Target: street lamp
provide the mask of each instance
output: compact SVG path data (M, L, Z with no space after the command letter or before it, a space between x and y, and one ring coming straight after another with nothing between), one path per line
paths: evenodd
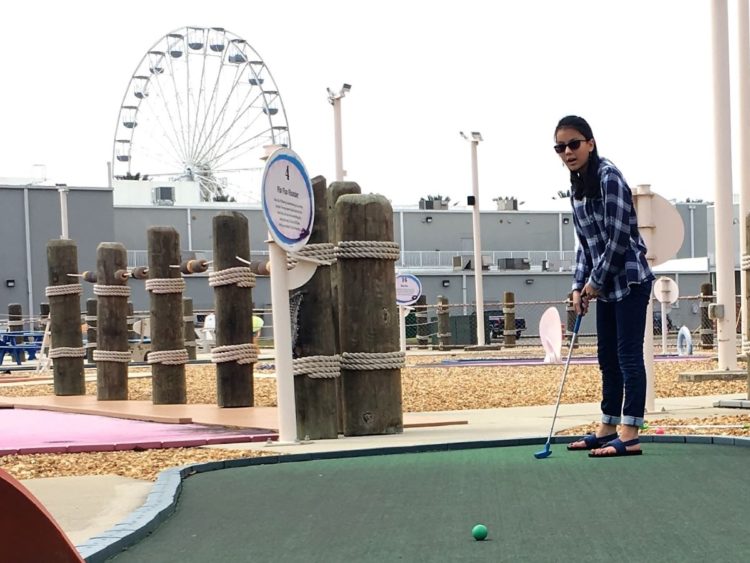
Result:
M473 230L474 256L475 286L475 291L477 326L477 342L480 346L486 344L485 339L484 316L484 305L482 275L481 236L480 225L480 216L478 186L477 146L479 142L483 140L481 133L477 132L471 132L468 136L464 132L460 132L461 136L470 143L471 151L472 181L472 208Z
M345 173L343 168L342 147L341 107L341 100L351 89L351 85L344 83L342 87L337 93L327 87L328 101L332 104L334 111L335 155L335 164L336 168L335 177L336 181L343 181Z

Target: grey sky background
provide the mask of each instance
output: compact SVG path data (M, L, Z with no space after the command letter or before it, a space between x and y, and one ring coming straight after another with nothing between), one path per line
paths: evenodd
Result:
M710 0L652 0L422 1L349 2L326 0L270 2L142 1L116 3L73 0L62 2L8 3L2 23L0 111L0 177L29 176L33 164L45 164L49 181L78 185L106 185L106 162L111 159L115 125L122 96L141 57L162 36L182 26L221 26L247 40L266 61L279 87L287 113L293 149L300 154L311 174L334 179L333 113L326 97L326 87L338 88L344 81L353 85L343 104L344 165L350 180L359 182L365 192L383 193L397 205L416 204L421 196L441 194L462 205L471 190L469 146L458 131L480 131L486 140L478 146L481 209L494 209L493 197L517 196L525 209L560 208L551 196L568 186L567 174L552 150L554 125L563 114L578 113L590 121L602 155L616 162L631 185L647 183L666 198L714 198ZM734 52L734 3L730 2L730 50Z

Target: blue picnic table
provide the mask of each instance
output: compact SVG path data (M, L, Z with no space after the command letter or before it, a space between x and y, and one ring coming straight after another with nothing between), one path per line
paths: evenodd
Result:
M27 355L29 360L35 360L37 352L41 349L44 336L44 332L40 331L9 331L5 332L0 332L0 365L2 365L6 354L10 355L17 365L21 365L24 358L24 354Z

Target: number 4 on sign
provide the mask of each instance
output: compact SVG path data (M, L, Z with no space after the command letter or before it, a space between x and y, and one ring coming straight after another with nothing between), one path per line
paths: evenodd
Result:
M290 178L289 170L289 166L287 164L285 174L287 180L291 179Z

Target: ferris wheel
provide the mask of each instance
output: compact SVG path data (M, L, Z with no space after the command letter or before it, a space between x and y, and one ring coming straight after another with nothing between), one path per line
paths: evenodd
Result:
M142 58L130 79L119 112L113 146L112 171L113 180L192 181L198 187L201 201L224 201L231 198L243 202L257 202L263 161L277 147L290 147L289 131L281 96L266 63L245 40L222 28L184 27L160 38Z

